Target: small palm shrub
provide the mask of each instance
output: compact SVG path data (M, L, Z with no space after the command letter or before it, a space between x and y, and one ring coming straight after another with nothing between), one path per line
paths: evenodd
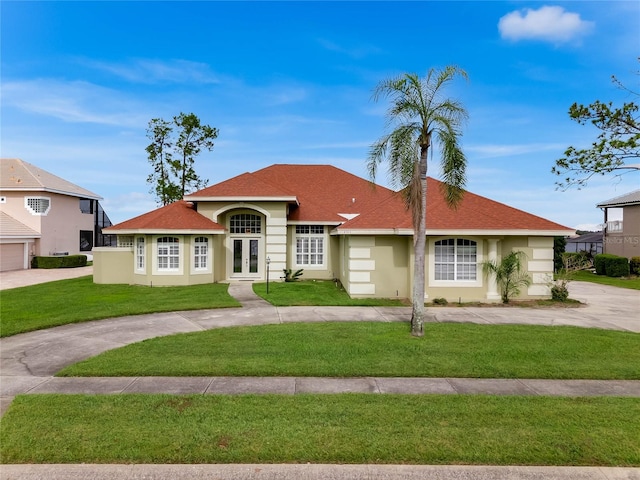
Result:
M523 270L522 262L526 255L520 251L513 251L502 258L500 262L492 261L487 261L483 263L483 270L485 275L494 274L498 285L501 289L501 298L503 303L509 303L510 299L520 294L520 288L531 285L531 277Z
M297 280L301 277L303 273L303 269L300 269L294 272L290 269L283 269L285 282L293 282Z

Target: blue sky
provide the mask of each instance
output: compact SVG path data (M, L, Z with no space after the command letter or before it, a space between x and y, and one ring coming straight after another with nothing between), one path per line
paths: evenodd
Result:
M468 190L574 228L594 228L603 218L594 204L640 187L640 172L596 178L583 190L557 191L550 169L568 146L588 147L599 132L570 120L567 111L572 103L634 100L611 82L611 74L637 91L640 43L640 3L635 1L515 2L488 1L374 2L32 2L1 1L1 157L18 157L97 193L114 224L155 208L146 179L151 170L145 150L147 124L153 118L170 119L181 112L194 113L205 123L220 129L215 148L198 156L195 170L211 184L276 163L331 164L365 178L368 147L385 132L385 102L372 102L371 91L380 80L408 72L424 75L429 68L455 64L467 71L470 80L452 83L446 94L463 102L470 114L461 141L468 160ZM438 150L428 172L438 178ZM386 176L382 171L376 181L386 186Z

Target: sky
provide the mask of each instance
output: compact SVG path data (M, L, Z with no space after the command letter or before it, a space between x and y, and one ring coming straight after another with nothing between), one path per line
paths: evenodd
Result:
M573 102L587 105L597 100L620 104L638 99L612 83L612 75L637 93L640 79L640 1L535 1L287 2L49 1L0 1L1 38L0 156L22 159L100 195L104 209L115 224L154 209L158 205L146 180L152 169L146 153L148 121L157 117L169 120L181 113L195 113L203 123L220 130L212 151L203 151L194 162L197 173L212 184L277 163L329 164L368 179L366 164L370 145L388 131L385 99L374 101L371 92L380 81L409 72L424 76L430 69L456 65L467 72L468 80L457 80L447 86L446 95L463 103L470 115L459 139L468 161L467 190L573 228L594 230L604 219L595 204L640 188L640 171L594 177L583 189L558 190L551 169L569 146L588 148L599 133L592 125L579 125L567 115ZM436 144L428 173L438 179L440 152ZM383 166L375 182L389 186Z

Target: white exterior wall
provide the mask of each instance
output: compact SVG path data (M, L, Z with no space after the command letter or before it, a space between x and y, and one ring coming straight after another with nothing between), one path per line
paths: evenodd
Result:
M554 262L553 237L529 237L528 242L528 251L527 270L531 276L532 282L527 291L528 296L551 296L550 284L553 280Z
M348 293L352 296L375 296L376 292L376 285L372 281L371 274L376 270L376 261L373 257L373 250L375 246L375 237L365 236L367 237L352 236L349 240L346 254L347 258L348 282Z

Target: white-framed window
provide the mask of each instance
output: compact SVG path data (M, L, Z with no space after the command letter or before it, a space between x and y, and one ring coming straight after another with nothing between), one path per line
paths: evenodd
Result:
M434 242L434 280L439 281L459 281L463 282L468 281L474 282L477 280L478 256L477 242L468 239L456 238L442 239Z
M146 271L146 256L145 237L136 237L136 271Z
M193 268L196 270L208 270L208 256L209 252L208 243L209 238L202 236L194 238L193 263Z
M242 213L231 216L230 221L230 234L258 234L262 233L262 218L258 215L247 213Z
M123 235L118 235L117 238L117 247L128 248L133 248L134 244L134 238L133 236Z
M44 216L48 214L50 210L51 206L51 199L48 197L25 197L25 208L33 215L40 215Z
M325 228L321 225L296 225L295 239L296 243L296 266L320 266L325 264Z
M175 237L160 237L157 241L157 267L159 271L177 271L180 266L180 250L179 239Z

